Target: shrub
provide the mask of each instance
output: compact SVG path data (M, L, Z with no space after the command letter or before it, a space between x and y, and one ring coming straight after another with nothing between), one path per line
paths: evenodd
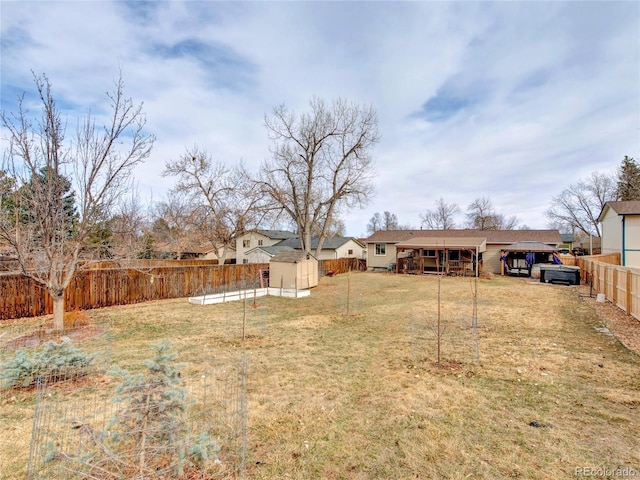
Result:
M13 359L4 364L0 373L0 379L6 388L24 388L36 385L37 382L54 383L65 379L82 377L87 374L96 355L88 354L66 342L58 343L50 341L44 344L42 350L30 352L25 349L19 349Z

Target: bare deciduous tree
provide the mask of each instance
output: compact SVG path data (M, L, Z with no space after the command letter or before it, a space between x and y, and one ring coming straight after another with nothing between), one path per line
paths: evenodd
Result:
M377 231L382 230L382 218L379 212L376 212L371 218L368 223L367 226L367 231L371 234L375 233Z
M111 235L110 249L119 257L131 258L140 256L140 252L144 249L144 240L149 221L149 212L142 202L139 193L135 187L129 193L121 199L113 216L108 223Z
M257 227L265 214L260 188L250 177L242 165L230 169L223 162L214 162L208 153L194 145L179 160L167 162L163 176L178 176L178 181L171 194L185 195L186 200L185 205L189 210L181 215L187 225L182 225L184 229L195 226L202 234L202 238L211 243L213 250L221 264L225 261L231 246L238 235Z
M384 231L393 230L411 229L414 228L408 225L400 225L398 221L397 215L388 211L384 211L382 215L377 211L371 218L367 226L367 231L371 234L377 231L384 230Z
M155 138L144 132L145 122L141 104L137 105L125 97L122 77L115 82L115 90L108 95L111 109L106 126L97 127L93 116L88 114L77 124L75 140L65 145L65 125L55 102L48 77L33 75L42 110L40 119L32 119L24 103L24 96L20 99L18 111L12 114L2 113L2 122L7 134L8 146L5 151L2 167L15 182L18 188L13 193L14 208L0 211L0 237L16 254L22 273L44 286L53 299L55 329L64 329L64 293L77 271L87 265L94 256L89 240L96 228L110 216L112 210L128 187L133 168L148 157ZM69 214L69 189L65 182L74 189L73 214Z
M320 99L315 98L310 101L310 112L299 115L289 111L282 105L275 108L272 116L264 119L272 144L272 159L262 165L259 182L263 191L267 194L275 207L279 208L294 221L302 241L302 249L310 253L312 236L316 227L319 239L315 254L320 252L338 210L366 205L373 192L373 162L371 158L371 149L378 140L377 115L372 107L362 107L339 99L329 104Z
M546 215L552 224L564 226L563 230L571 232L576 230L588 235L600 236L601 232L597 219L606 202L615 200L617 187L616 180L612 175L600 173L596 171L587 180L581 180L562 191L559 195L552 198L551 207L546 211Z
M491 201L488 197L479 197L468 206L466 215L467 221L466 226L469 228L483 230L514 230L519 222L515 216L506 217L502 214L498 214L495 210Z
M327 227L326 232L328 237L340 237L345 235L346 230L346 226L343 220L335 216ZM312 236L317 237L321 234L322 229L323 225L315 225L312 231Z
M422 225L427 227L428 229L437 230L446 230L455 228L455 217L460 211L459 205L455 203L447 204L441 196L435 203L436 208L433 210L428 210L424 215L420 215Z
M384 211L382 218L382 228L385 230L394 230L398 229L398 220L396 215L388 211Z

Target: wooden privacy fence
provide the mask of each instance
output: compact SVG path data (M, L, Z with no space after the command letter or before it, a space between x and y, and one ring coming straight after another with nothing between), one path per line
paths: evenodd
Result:
M225 290L259 287L260 271L270 268L268 264L241 264L237 265L211 265L167 266L142 269L91 269L78 272L65 293L65 311L89 309L118 305L123 305L155 300L185 297ZM1 274L0 279L0 320L43 315L52 313L53 309L52 299L43 286L25 276L18 274ZM343 273L349 270L363 269L359 259L337 259L320 261L319 270L321 274L330 270Z
M625 267L620 266L620 253L602 255L579 257L578 263L581 269L582 280L592 285L595 292L604 294L606 299L628 314L640 320L640 269Z

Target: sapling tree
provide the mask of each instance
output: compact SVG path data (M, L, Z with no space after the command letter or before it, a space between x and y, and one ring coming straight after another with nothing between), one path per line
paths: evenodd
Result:
M186 388L182 384L179 370L169 344L165 341L153 347L154 357L145 362L146 371L139 373L133 373L115 366L111 373L121 380L113 397L114 411L104 430L98 430L85 423L75 424L73 428L89 440L84 441L82 451L68 452L52 443L45 449L45 462L71 462L65 470L78 472L81 478L120 480L135 478L148 479L192 478L189 473L198 472L203 475L214 469L220 448L208 431L190 429L187 420L189 404Z

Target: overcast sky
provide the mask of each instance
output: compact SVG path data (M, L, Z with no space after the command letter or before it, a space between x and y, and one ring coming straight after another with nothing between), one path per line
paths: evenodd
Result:
M149 131L158 137L150 158L136 173L139 194L159 202L175 181L159 176L167 160L176 159L194 143L230 165L241 160L255 172L270 153L263 117L280 103L299 113L308 109L310 97L343 98L376 108L381 138L373 153L376 165L376 194L365 209L343 214L349 236L365 235L367 223L375 212L391 211L401 223L420 227L420 217L440 197L465 209L476 197L489 197L500 214L513 215L531 228L547 228L546 211L553 195L594 171L613 172L626 154L640 159L640 2L273 2L1 1L1 108L12 112L21 91L33 92L32 72L46 73L70 127L89 109L98 114L107 107L106 91L111 89L121 69L128 96L144 104Z

